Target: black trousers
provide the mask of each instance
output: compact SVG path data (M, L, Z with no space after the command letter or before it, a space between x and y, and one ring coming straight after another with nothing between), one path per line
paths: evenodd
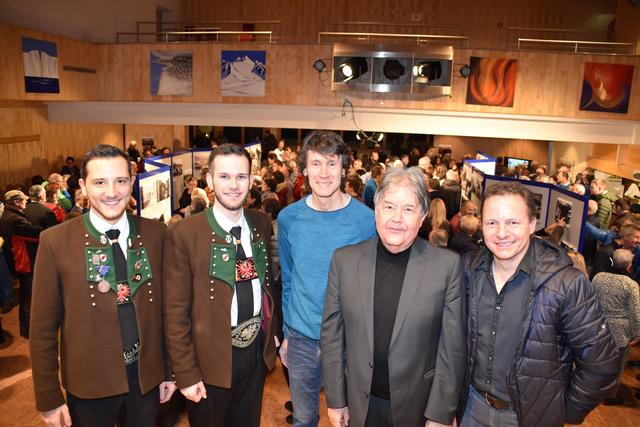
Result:
M369 404L366 419L364 426L367 427L394 427L393 422L391 404L390 400L383 399L372 395L369 395Z
M112 427L116 425L120 427L154 427L159 405L159 389L156 387L145 395L141 393L138 377L138 362L126 366L130 393L116 396L98 399L81 399L67 392L67 401L72 421L73 427Z
M19 325L20 335L24 338L29 339L29 330L30 316L32 291L33 273L18 273L19 285Z
M262 353L264 345L264 334L260 330L259 335L251 345L243 349L232 347L232 377L230 389L213 386L205 384L207 399L203 399L197 403L187 400L187 413L191 427L259 427L260 423L263 389L266 371Z

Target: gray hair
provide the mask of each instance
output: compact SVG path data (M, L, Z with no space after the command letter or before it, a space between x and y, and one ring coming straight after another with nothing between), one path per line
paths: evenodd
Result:
M35 200L40 199L41 195L45 190L43 186L39 185L34 185L30 187L28 192L30 199Z
M374 203L377 207L381 198L388 189L397 185L406 185L409 189L413 191L418 200L422 214L426 214L429 206L429 196L427 187L425 181L425 175L419 167L412 167L407 169L397 168L390 168L385 174L382 182L378 187L374 196Z
M632 264L634 256L630 250L626 249L616 249L613 254L613 266L616 268L626 269Z

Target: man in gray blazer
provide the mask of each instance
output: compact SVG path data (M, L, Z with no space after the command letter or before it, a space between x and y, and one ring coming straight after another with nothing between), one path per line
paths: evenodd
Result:
M466 363L465 300L459 256L447 250L435 247L416 237L428 207L428 195L423 173L416 167L407 170L395 169L388 171L374 198L377 237L336 251L331 263L324 309L321 337L321 355L329 417L333 426L392 426L401 427L449 425L453 422L462 388Z

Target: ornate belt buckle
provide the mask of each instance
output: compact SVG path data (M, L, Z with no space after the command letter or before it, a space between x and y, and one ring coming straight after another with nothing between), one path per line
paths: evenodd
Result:
M231 333L232 343L233 346L239 348L246 348L252 344L257 336L261 327L262 319L260 315L258 315L246 320L232 329Z

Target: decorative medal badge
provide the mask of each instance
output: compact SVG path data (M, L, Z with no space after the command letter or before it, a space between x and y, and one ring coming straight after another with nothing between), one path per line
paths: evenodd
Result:
M227 244L231 243L232 239L231 235L226 235L225 239L226 243L229 243Z
M108 281L104 279L108 274L111 267L106 265L99 265L95 267L98 274L98 288L99 292L103 293L107 293L110 289L110 285Z
M127 283L119 283L117 286L117 303L120 304L125 303L130 301L130 289Z
M235 280L237 282L252 280L259 277L258 276L254 261L252 257L250 257L244 260L236 260L235 267L235 273L236 271Z
M105 244L107 243L107 239L105 235L101 235L100 238L100 240L101 244Z
M110 289L110 283L105 280L101 280L98 284L98 288L99 292L103 293L107 293Z

